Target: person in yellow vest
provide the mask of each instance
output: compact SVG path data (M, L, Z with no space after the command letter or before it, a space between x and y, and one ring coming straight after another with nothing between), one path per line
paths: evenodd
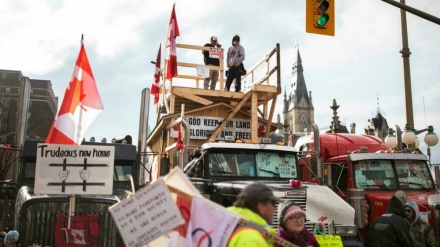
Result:
M271 189L265 184L257 182L258 183L253 183L245 187L241 193L237 197L237 199L233 206L226 208L230 211L234 212L253 224L256 224L268 230L270 234L275 234L276 230L268 225L273 222L272 221L276 208L276 203L282 202L279 198L275 197ZM272 242L265 239L261 233L254 228L247 226L240 226L235 229L228 242L228 247L262 247L273 246Z

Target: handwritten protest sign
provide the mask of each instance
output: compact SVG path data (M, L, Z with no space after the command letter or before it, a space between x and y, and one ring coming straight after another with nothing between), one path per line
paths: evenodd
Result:
M321 247L343 247L342 241L340 236L338 235L315 235L316 238L318 242Z
M109 210L127 247L140 247L150 242L180 225L185 223L163 179L161 178L150 185L141 189L132 196L110 207Z
M209 53L209 57L212 58L223 58L224 50L223 48L216 48L212 47L211 49L210 47Z
M35 194L112 194L113 184L114 150L114 146L102 146L80 145L76 146L70 145L57 145L40 143L37 148L37 155L35 173Z

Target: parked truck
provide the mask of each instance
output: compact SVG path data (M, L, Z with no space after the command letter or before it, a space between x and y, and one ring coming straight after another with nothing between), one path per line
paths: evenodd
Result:
M7 181L2 181L0 201L2 211L7 213L0 223L4 229L9 230L16 229L20 234L20 243L24 246L31 246L35 243L44 246L55 246L55 225L58 214L69 215L70 195L57 195L35 194L34 190L37 153L37 145L45 142L40 140L26 140L21 151L19 162L15 164L16 177ZM123 198L126 190L132 191L130 177L132 175L136 189L143 185L144 169L139 167L135 145L120 143L125 137L114 143L85 142L81 145L91 145L95 146L104 145L115 147L113 186L112 195L75 195L74 215L97 214L99 229L98 246L105 247L111 246L118 247L122 245L122 240L110 214L107 208L117 202L115 196Z
M248 74L242 78L248 82L241 92L230 92L224 89L224 74L222 58L219 66L209 66L209 69L220 70L219 90L207 90L199 88L198 81L203 81L203 77L192 75L179 75L178 79L192 79L196 82L192 84L186 80L183 87L175 78L167 88L165 82L160 89L164 100L157 106L158 120L146 143L146 150L157 155L151 163L152 180L167 173L171 167L180 166L191 181L203 196L226 207L231 205L246 185L258 181L265 183L271 187L275 195L285 201L294 201L300 204L307 213L306 225L311 231L321 218L328 217L324 221L326 232L341 235L344 246L364 246L354 223L354 209L329 188L312 183L296 184L301 175L298 164L298 152L296 148L273 143L269 137L270 132L275 132L276 126L272 121L274 114L277 95L281 94L280 69L280 46L278 45L254 67L247 69ZM207 50L207 47L194 46L177 44L177 47L195 50ZM273 221L273 226L278 226L279 220L280 204L277 208ZM181 66L196 67L200 65L181 62ZM256 77L259 70L263 78Z
M418 152L409 152L393 150L383 141L375 136L362 134L328 133L319 133L318 126L314 125L314 134L305 136L298 139L296 146L300 153L299 165L303 171L308 171L303 174L302 181L309 181L316 178L331 189L342 198L352 205L356 212L355 222L365 240L370 224L378 217L385 213L390 198L394 195L414 201L419 205L421 218L429 223L435 231L436 236L439 240L440 228L440 196L425 155Z

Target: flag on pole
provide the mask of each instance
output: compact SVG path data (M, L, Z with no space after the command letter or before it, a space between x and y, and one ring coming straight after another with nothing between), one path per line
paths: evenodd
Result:
M80 145L88 128L95 119L104 108L98 91L96 86L95 81L87 56L83 43L83 37L81 40L81 48L68 84L65 93L61 106L53 123L45 143Z
M154 81L152 85L151 92L152 95L154 95L154 104L157 104L159 99L159 95L160 89L159 90L160 84L160 76L161 50L161 45L160 45L155 65L154 77Z
M178 136L177 141L176 148L182 151L184 149L184 145L182 139L182 123L180 123L178 132Z
M167 70L166 80L167 79L172 80L172 78L178 75L177 68L177 64L176 43L176 37L180 36L179 28L178 27L177 20L175 12L175 4L173 4L173 7L170 19L169 26L169 30L166 45L166 49L168 53Z

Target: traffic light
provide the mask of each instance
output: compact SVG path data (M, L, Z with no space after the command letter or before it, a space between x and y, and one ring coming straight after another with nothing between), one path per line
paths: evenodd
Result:
M334 36L335 32L335 17L334 12L335 4L335 0L306 0L306 32L324 35Z

